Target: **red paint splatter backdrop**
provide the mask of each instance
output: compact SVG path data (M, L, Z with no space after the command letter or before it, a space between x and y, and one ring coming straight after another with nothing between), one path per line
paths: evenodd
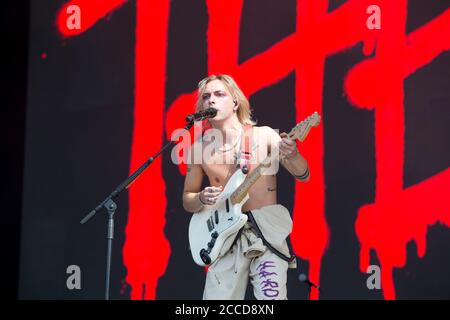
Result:
M404 80L420 68L430 63L441 53L450 49L450 9L444 12L418 29L406 35L407 0L351 0L328 14L328 0L297 0L297 31L281 40L270 48L238 64L240 22L243 4L242 0L207 0L208 20L207 40L208 74L219 73L232 74L248 96L279 81L294 71L296 75L295 95L297 122L316 110L321 114L325 58L363 42L365 55L372 56L354 66L348 73L345 80L345 91L351 103L356 107L375 111L376 201L360 208L354 228L360 242L360 268L363 273L369 264L369 250L375 249L382 267L382 283L384 298L395 299L395 287L392 274L393 268L405 267L406 260L406 244L411 240L416 241L419 257L425 255L427 227L438 222L450 226L450 203L446 198L450 177L450 169L445 170L409 188L403 188L404 148ZM150 156L149 151L158 149L162 143L161 132L165 131L169 139L173 130L184 125L181 115L191 113L195 98L195 89L178 97L165 113L164 97L166 76L167 42L170 2L137 0L135 63L135 112L130 174ZM129 214L124 251L124 262L128 270L127 281L132 287L132 299L141 299L145 285L145 298L154 300L158 280L165 272L171 252L170 245L164 235L166 200L166 184L162 175L161 161L157 159L152 170L147 171L129 190ZM306 185L296 184L293 213L294 227L291 239L295 254L310 263L309 274L311 281L320 284L321 261L329 241L329 232L324 212L325 187L323 164L324 152L323 127L319 127L303 144L302 149L310 164L314 179ZM114 10L119 10L126 0L71 0L61 8L57 18L58 28L63 37L80 36L100 20ZM379 5L382 13L382 30L373 31L366 28L366 8L373 4ZM66 8L70 5L78 5L83 12L81 30L68 30L66 26ZM318 299L318 291L312 291L312 299ZM147 139L150 135L154 138L150 147ZM185 167L180 164L180 170L184 175Z

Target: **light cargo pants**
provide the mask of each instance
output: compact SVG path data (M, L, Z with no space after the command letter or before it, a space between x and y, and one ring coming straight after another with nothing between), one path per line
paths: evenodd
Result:
M254 297L259 300L266 300L271 299L282 300L287 299L287 268L295 268L295 262L291 264L280 258L267 248L250 225L246 224L240 236L228 252L209 266L206 278L203 300L244 300L248 281L252 282ZM286 208L280 205L273 205L252 211L256 221L267 241L273 246L288 256L289 250L286 241L292 227L292 221Z

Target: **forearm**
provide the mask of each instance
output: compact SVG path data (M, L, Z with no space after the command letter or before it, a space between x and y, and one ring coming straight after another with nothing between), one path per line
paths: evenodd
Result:
M200 211L203 207L204 206L199 197L200 192L184 192L183 195L183 208L187 211L192 213Z
M297 152L294 156L287 158L282 159L282 163L285 168L294 176L298 179L305 182L309 180L309 170L307 161L301 154Z

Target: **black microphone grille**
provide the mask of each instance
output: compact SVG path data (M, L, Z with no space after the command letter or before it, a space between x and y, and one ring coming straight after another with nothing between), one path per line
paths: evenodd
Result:
M219 111L216 109L211 107L207 109L204 111L208 114L214 114L214 115Z

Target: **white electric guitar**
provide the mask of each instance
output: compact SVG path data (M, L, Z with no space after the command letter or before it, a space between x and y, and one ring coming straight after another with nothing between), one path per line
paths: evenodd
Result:
M242 172L242 170L237 170L230 178L214 205L205 205L202 211L193 214L189 226L189 240L191 253L195 263L201 266L205 266L209 265L222 255L226 253L233 243L237 233L244 225L247 221L247 216L241 212L242 207L249 198L248 192L251 187L259 178L262 174L262 170L270 165L270 155L265 160L247 175ZM320 122L320 116L316 111L293 128L288 135L291 140L299 139L301 142L305 139L312 127L317 126Z

